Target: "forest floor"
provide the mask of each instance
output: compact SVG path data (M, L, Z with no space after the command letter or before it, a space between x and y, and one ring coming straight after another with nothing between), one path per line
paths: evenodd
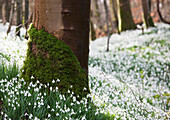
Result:
M110 39L110 48L109 52L106 52L107 44L107 37L100 38L90 42L89 65L89 84L91 92L91 96L93 101L95 105L99 107L98 111L95 115L99 112L115 118L113 119L150 119L154 120L159 119L168 119L170 116L170 25L159 23L153 28L145 29L143 35L141 30L134 30L122 32L121 34L113 34ZM24 58L26 54L27 44L27 40L24 39L25 30L23 28L21 33L23 37L15 37L15 27L13 27L11 32L7 37L6 32L7 26L0 25L0 79L8 79L10 74L11 80L13 76L14 77L19 76L19 70L23 64ZM1 82L0 93L6 94L6 88L2 87L2 84L7 84L7 81ZM12 115L12 113L7 112L2 114L8 116ZM36 118L33 113L29 116L33 115L34 120ZM4 99L1 99L5 105ZM10 107L10 110L13 110L13 107ZM82 119L85 117L81 117L77 119ZM4 74L1 77L1 72ZM13 99L10 96L6 95L10 98ZM9 105L9 102L5 103ZM9 108L7 106L3 108ZM6 68L5 70L4 65Z

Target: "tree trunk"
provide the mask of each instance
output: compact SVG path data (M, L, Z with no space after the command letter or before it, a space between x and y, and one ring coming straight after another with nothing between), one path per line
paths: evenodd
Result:
M17 0L16 3L17 19L17 26L21 25L22 24L21 15L22 17L21 12L22 4L21 3L22 1L21 0ZM22 27L17 27L16 30L16 35L19 36L20 36L20 28Z
M102 32L103 28L103 24L101 22L101 16L99 11L98 0L92 0L92 10L91 14L92 12L91 16L91 20L94 26L93 26L96 32L96 38L100 36L98 35Z
M109 13L107 4L106 0L104 0L104 4L106 16L107 28L107 37L108 35L107 44L107 48L106 50L108 53L109 49L109 44L110 38L110 34L109 21Z
M157 11L160 18L160 19L163 23L170 24L170 21L165 20L163 17L159 8L160 1L158 0L157 1Z
M112 17L111 17L114 24L113 23L114 26L113 27L117 30L115 31L119 33L118 24L118 17L117 12L118 14L117 9L117 1L115 0L110 0L111 14Z
M10 16L9 22L9 25L7 30L7 34L10 32L13 21L14 11L14 7L15 1L13 0L11 1L11 5Z
M123 31L127 30L134 29L136 28L136 24L135 26L131 12L130 5L130 1L128 0L117 0L117 5L118 3L117 7L118 5L118 17L119 31Z
M149 27L154 27L154 24L151 16L150 15L149 9L149 5L147 0L140 0L142 1L143 15L143 20L147 29Z
M2 17L3 23L5 26L6 22L9 22L9 4L8 6L9 1L7 0L3 0L2 11Z
M49 83L52 85L52 80L61 80L57 84L60 92L65 93L69 90L68 89L81 96L85 96L89 93L88 80L87 73L88 75L88 64L89 42L89 33L90 1L88 0L34 0L33 24L29 31L28 31L30 39L28 45L28 50L26 58L24 65L22 69L22 73L21 77L23 77L26 81L31 82L30 80L31 76L35 77L31 80L35 82L37 80L44 84ZM73 88L70 88L70 85L73 85ZM83 88L86 87L86 90Z
M25 22L28 21L29 15L29 0L25 0L25 11L24 18ZM25 27L27 30L28 26L28 23L25 23Z
M0 19L2 19L2 8L3 0L0 0Z

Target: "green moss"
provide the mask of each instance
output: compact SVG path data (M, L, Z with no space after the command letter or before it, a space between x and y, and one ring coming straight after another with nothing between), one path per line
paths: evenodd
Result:
M29 36L28 47L26 58L24 62L24 64L21 70L21 77L27 82L36 82L38 79L41 83L45 84L50 83L50 85L54 86L58 86L60 92L63 93L67 93L68 89L69 89L81 97L82 97L86 96L89 92L88 82L88 78L86 72L81 68L79 63L76 57L69 46L52 35L48 33L43 29L38 31L32 24L28 32ZM58 78L61 82L52 83L53 80L57 81ZM88 90L83 90L84 88L85 86ZM74 87L70 88L71 84Z

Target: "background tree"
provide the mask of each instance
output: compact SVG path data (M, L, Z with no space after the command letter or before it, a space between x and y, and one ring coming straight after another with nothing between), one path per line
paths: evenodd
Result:
M160 3L160 2L161 1L157 0L157 10L160 20L165 23L170 24L170 21L165 20L163 17L159 7Z
M136 27L136 25L134 23L133 18L131 13L130 2L129 0L117 0L118 12L118 19L119 31L123 31L133 29L137 28Z
M9 0L3 0L2 9L2 16L3 24L6 24L6 22L9 22Z
M140 0L142 1L143 15L143 20L147 29L149 27L154 27L154 25L151 15L150 17L150 13L149 4L152 4L150 3L151 1L148 2L148 0Z
M89 28L90 6L90 0L46 0L34 0L33 24L29 31L28 31L30 39L28 43L28 49L26 59L23 66L22 71L22 76L25 81L29 82L33 81L34 82L38 80L42 83L47 84L45 83L50 83L50 85L53 85L52 81L54 80L58 81L56 85L58 86L60 92L65 93L67 92L69 88L76 94L81 96L85 96L89 93L88 80L87 73L88 75L88 64L89 42ZM70 88L70 86L71 85L74 87ZM60 81L56 80L59 79ZM86 87L86 89L83 88Z
M109 11L111 11L111 15L112 17L111 18L114 24L112 25L114 25L113 28L114 29L115 27L116 31L114 31L119 33L118 24L118 17L117 12L118 14L117 7L117 0L109 0L111 10Z
M2 19L2 8L3 0L0 0L0 19Z
M22 1L20 0L16 0L16 9L17 13L16 11L17 15L17 25L18 27L16 29L16 35L19 36L20 36L20 30L21 26L20 26L22 23L22 14L21 16L22 10L21 12L22 8Z
M28 28L28 24L29 14L29 0L25 0L25 12L24 16L25 26L26 30Z

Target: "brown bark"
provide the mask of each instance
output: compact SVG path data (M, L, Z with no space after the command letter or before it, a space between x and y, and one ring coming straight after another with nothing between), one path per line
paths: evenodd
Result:
M154 25L152 19L150 15L149 9L149 5L147 0L141 0L142 4L143 12L144 21L146 28L150 27L154 27Z
M2 14L3 24L6 24L6 22L9 22L9 4L8 6L9 1L7 0L3 0L2 10Z
M133 29L137 28L136 27L136 25L134 23L131 11L130 5L130 1L128 0L117 0L118 8L118 20L119 24L118 22L119 26L119 31L123 31Z
M118 27L118 17L117 13L118 15L117 6L117 1L115 0L110 0L111 13L113 24L114 22L114 26L113 26L116 30L119 34L120 33Z
M157 0L157 11L161 21L167 24L170 24L170 21L165 20L162 15L159 7L160 2L161 1Z
M95 31L97 31L96 34L96 38L100 36L98 35L101 34L103 28L103 24L101 22L101 15L99 11L99 9L100 9L98 4L98 0L92 0L92 9L91 16L91 20L94 26Z
M109 47L110 35L109 22L109 13L107 4L106 0L104 0L104 4L106 15L107 29L107 37L108 35L107 44L107 51L106 49L107 53L109 51Z
M3 0L0 0L0 19L2 19L2 8Z
M16 6L17 18L17 26L21 24L22 24L21 15L21 10L22 6L21 2L23 2L21 0L17 0L16 3L17 8ZM16 30L16 35L19 36L20 36L20 28L22 27L17 27Z
M25 22L28 20L29 16L29 0L25 0L25 12L24 16ZM28 23L25 23L25 27L27 30L28 27Z
M11 5L10 17L9 21L9 25L7 30L7 34L10 32L12 23L13 22L14 10L14 4L15 4L14 0L12 0Z
M87 71L88 71L88 63L89 43L89 27L90 7L90 0L35 0L34 4L33 25L39 30L43 28L49 33L53 35L64 42L65 43L70 46L77 58L80 63L81 67Z

